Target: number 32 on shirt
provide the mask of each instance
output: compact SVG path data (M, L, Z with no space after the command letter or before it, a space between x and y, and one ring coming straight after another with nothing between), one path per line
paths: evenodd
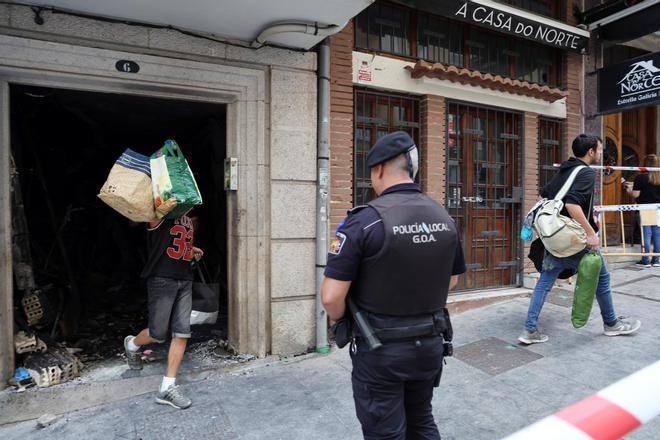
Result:
M172 241L172 246L167 248L167 255L171 258L177 260L183 259L185 261L191 261L193 256L193 239L194 233L192 229L188 229L182 225L176 224L170 230L170 234L174 237Z

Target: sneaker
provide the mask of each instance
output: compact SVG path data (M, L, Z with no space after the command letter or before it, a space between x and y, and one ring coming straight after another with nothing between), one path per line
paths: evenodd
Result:
M168 404L178 409L185 409L191 406L192 403L190 399L181 394L177 385L171 385L167 390L163 392L159 392L155 400L158 404Z
M641 321L637 320L633 320L627 319L623 317L618 317L616 323L611 326L604 324L604 334L607 336L612 336L625 335L633 333L637 331L641 326Z
M538 330L530 331L525 329L523 333L518 337L518 341L528 345L536 343L542 343L548 341L548 336L540 333Z
M643 268L650 268L653 266L649 263L647 263L642 260L641 260L637 262L636 261L635 266Z
M653 264L652 262L652 267L660 267L660 262L654 262Z
M134 352L129 350L128 343L134 336L130 335L124 338L124 342L125 354L127 362L129 369L136 370L142 370L143 364L140 353L136 351Z

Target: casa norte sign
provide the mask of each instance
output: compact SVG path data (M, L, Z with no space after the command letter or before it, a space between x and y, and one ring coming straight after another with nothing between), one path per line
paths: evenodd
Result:
M611 113L642 106L651 106L660 104L660 52L654 53L631 59L623 63L605 67L598 71L598 114Z
M476 0L472 1L458 0L417 0L416 4L424 3L425 9L436 12L444 16L504 33L534 41L560 49L581 53L586 53L589 41L589 32L557 21L503 5L499 5L488 0Z

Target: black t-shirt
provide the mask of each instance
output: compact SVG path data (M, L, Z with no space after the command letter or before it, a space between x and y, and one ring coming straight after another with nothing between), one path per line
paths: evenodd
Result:
M541 190L541 196L548 199L554 198L576 167L583 165L587 167L579 171L570 189L564 198L564 207L561 214L570 217L565 206L567 204L572 204L579 205L593 229L597 232L598 228L593 218L593 206L594 188L596 173L593 169L589 168L586 163L579 159L575 158L571 158L563 162L558 172L546 186Z
M147 246L148 258L141 275L144 279L156 276L182 280L194 280L192 267L194 228L190 218L185 215L175 220L168 219L161 221L156 227L147 229Z
M356 281L358 274L361 260L377 254L383 246L385 238L385 232L382 221L376 210L370 206L356 207L338 227L334 241L330 246L325 276L342 281ZM466 269L460 238L456 246L452 274L456 275L464 273ZM418 184L410 183L395 185L383 191L383 195L396 192L407 193L421 193Z
M660 185L655 185L651 183L648 174L640 174L635 178L633 188L634 191L640 191L640 195L637 199L637 203L641 204L650 203L660 203Z

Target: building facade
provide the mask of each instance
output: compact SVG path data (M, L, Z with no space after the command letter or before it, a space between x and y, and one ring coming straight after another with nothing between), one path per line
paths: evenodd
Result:
M67 2L76 11L56 9L63 1L44 2L56 7L0 4L0 309L0 375L3 383L14 372L14 313L21 315L21 292L15 274L17 219L14 176L27 188L39 174L43 182L35 191L52 195L38 204L31 193L23 191L27 225L51 219L29 230L34 261L46 258L49 271L38 265L41 284L51 276L68 293L66 310L53 333L75 335L75 328L86 325L92 283L107 279L102 291L119 284L123 275L138 265L126 261L139 253L126 222L94 197L117 156L128 146L148 155L174 132L198 180L205 203L201 233L207 240L205 259L226 297L220 301L226 307L228 340L239 352L257 355L303 353L315 345L315 275L317 166L317 54L312 47L324 38L322 34L341 24L370 3L366 0L341 2L330 7L322 2L290 2L285 5L225 5L209 12L178 4L143 6ZM104 264L84 248L85 227L76 229L66 218L72 193L86 197L88 207L73 212L98 212L102 222L110 222L120 235L105 232L87 241L87 248L115 247L120 241L134 247ZM273 40L298 50L263 45L257 37L264 28L293 16L312 25L294 25L286 40ZM177 28L166 23L168 8L180 9L170 17L191 19ZM58 231L64 231L72 241L57 245ZM118 141L124 132L134 136L135 143ZM29 208L43 202L42 211L31 216ZM209 32L215 29L232 37L223 39ZM230 158L234 168L225 171L223 160ZM92 170L96 173L87 180L75 180ZM34 254L39 239L46 252ZM97 297L119 296L111 289ZM190 29L196 21L202 24L198 33ZM83 251L82 258L74 257L73 247ZM223 181L227 172L234 179L230 185ZM259 14L250 14L249 7L259 8ZM154 127L160 133L147 140ZM109 310L110 320L120 319ZM49 139L39 137L51 130ZM87 270L96 264L101 270Z
M342 32L331 37L331 220L336 226L352 206L366 203L372 195L365 155L378 137L395 130L406 130L419 145L421 161L419 182L425 192L446 207L459 226L468 269L457 289L462 292L524 285L524 274L534 270L525 263L526 248L519 235L521 217L535 203L541 187L553 176L553 164L569 157L571 140L583 130L582 93L583 59L590 33L578 28L571 1L514 1L463 2L377 1L357 16Z

